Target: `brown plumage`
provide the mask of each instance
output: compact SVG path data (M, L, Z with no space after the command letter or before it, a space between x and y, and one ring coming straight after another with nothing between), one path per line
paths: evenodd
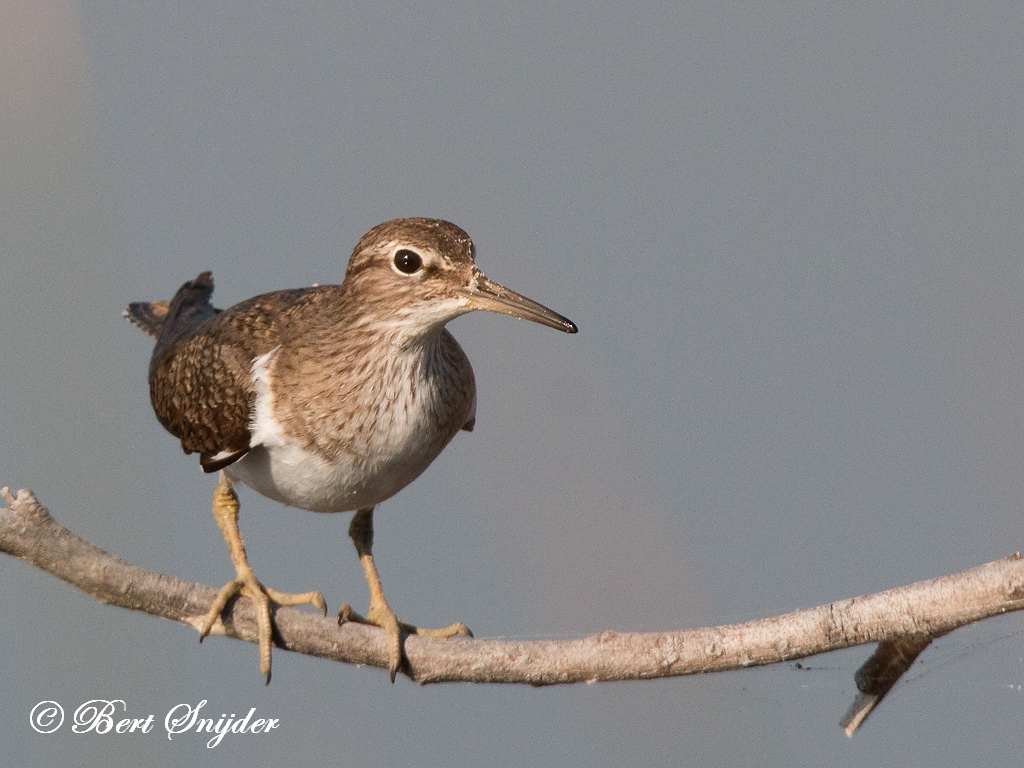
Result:
M252 361L281 343L282 327L300 312L303 304L320 299L329 288L314 288L287 290L261 295L235 305L226 312L213 307L210 300L213 290L212 274L205 272L179 289L160 325L149 374L151 400L159 422L179 439L185 453L200 453L201 466L208 472L216 471L243 457L250 447L250 425L255 397L252 379ZM152 316L139 310L147 305L134 304L129 307L130 318ZM215 460L227 453L231 460Z
M131 303L125 315L157 340L149 368L150 397L159 422L179 440L186 453L198 453L205 472L223 470L213 508L232 553L239 578L227 585L202 626L207 633L230 597L241 592L255 599L261 610L261 668L270 675L269 602L323 604L318 592L293 597L262 588L251 573L237 529L237 500L231 485L240 481L283 503L321 512L359 511L350 529L371 587L369 622L386 628L392 679L400 661L400 631L429 632L398 623L383 597L372 556L372 508L418 477L460 429L473 429L476 402L475 381L468 358L444 325L453 318L474 310L494 311L538 322L570 333L577 329L569 320L487 279L475 265L473 243L463 230L448 222L429 219L398 219L376 226L359 241L351 256L343 284L265 293L221 311L212 305L213 280L209 271L184 284L170 302ZM460 623L441 632L468 634Z

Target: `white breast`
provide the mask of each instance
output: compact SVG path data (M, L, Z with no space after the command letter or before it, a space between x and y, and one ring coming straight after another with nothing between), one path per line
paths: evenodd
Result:
M268 497L289 505L318 512L342 512L372 507L396 493L421 474L452 437L445 434L441 440L423 438L436 432L436 415L428 386L420 387L416 398L409 398L406 389L367 394L384 404L358 442L354 441L344 450L334 452L329 459L298 440L287 427L279 422L274 413L274 362L281 348L277 348L253 361L253 375L256 397L251 428L251 450L246 456L225 470L230 478L241 481ZM404 381L402 376L384 377L384 381Z

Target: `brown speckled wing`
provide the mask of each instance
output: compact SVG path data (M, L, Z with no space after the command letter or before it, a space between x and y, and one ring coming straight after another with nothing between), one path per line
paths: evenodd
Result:
M209 303L214 284L209 273L204 273L181 287L170 304L151 360L149 378L151 399L157 418L166 429L179 438L185 453L199 452L203 470L210 472L222 469L245 455L250 448L250 422L255 396L250 375L254 358L270 351L280 343L280 321L286 321L292 308L314 289L287 290L258 296L220 312Z

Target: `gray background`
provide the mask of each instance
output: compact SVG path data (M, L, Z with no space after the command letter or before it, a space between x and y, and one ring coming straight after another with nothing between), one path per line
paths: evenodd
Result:
M208 511L213 483L152 418L145 383L150 342L119 316L128 300L168 298L182 281L212 268L221 307L266 290L340 280L351 247L370 226L397 215L449 217L473 234L485 272L577 321L576 338L500 316L470 315L451 324L478 372L477 431L460 436L421 479L378 510L378 556L389 596L401 617L426 624L463 620L484 637L576 637L605 629L654 630L746 620L929 578L1007 555L1021 546L1024 326L1021 304L1024 12L1019 4L896 4L568 3L132 3L38 0L6 3L0 23L0 484L30 488L75 532L131 562L218 586L232 574L226 549ZM250 765L254 763L372 765L1018 765L1024 744L1020 618L996 619L938 642L852 742L837 728L867 648L810 660L808 672L788 666L701 678L549 689L388 684L385 674L277 653L273 685L263 688L254 647L215 638L200 648L193 630L101 605L26 565L0 558L0 764ZM282 590L322 589L330 604L366 605L365 583L346 533L348 518L289 510L245 491L241 525L259 578ZM125 698L134 717L208 699L207 713L258 711L283 723L272 735L228 738L214 751L200 737L37 735L27 713L42 698L73 707L90 698Z

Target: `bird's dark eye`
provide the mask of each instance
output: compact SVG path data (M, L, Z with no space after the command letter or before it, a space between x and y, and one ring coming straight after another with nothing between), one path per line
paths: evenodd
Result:
M420 270L422 266L422 257L417 253L408 249L401 249L394 255L394 263L396 268L401 272L405 274L412 274Z

